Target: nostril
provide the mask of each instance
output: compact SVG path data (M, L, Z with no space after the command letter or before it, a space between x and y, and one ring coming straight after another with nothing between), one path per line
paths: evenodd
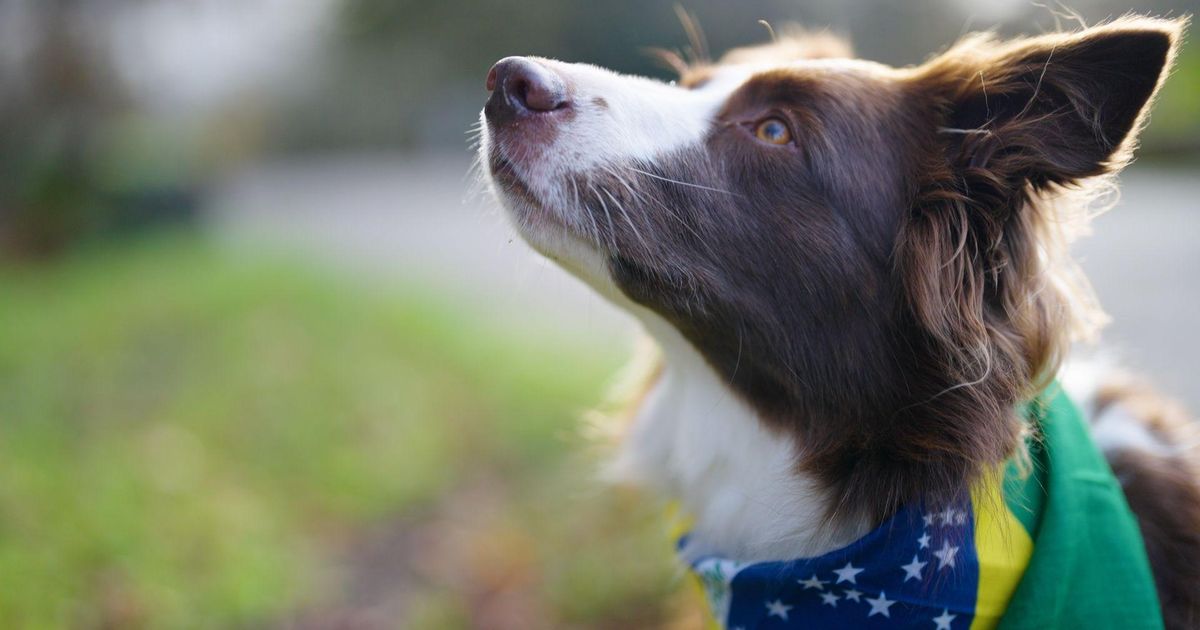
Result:
M487 75L485 85L487 91L490 92L494 91L496 87L497 77L497 67L500 65L498 64L492 66Z
M546 112L558 109L565 103L565 95L560 83L552 80L546 73L525 78L517 88L522 101L528 109L536 111Z
M510 94L521 104L530 109L536 109L538 108L529 106L528 98L530 87L528 80L522 77L514 77L508 87Z
M499 104L504 104L508 109L518 112L522 111L536 113L553 111L569 105L566 88L561 78L552 70L542 64L529 59L517 57L509 57L499 61L488 72L485 84Z

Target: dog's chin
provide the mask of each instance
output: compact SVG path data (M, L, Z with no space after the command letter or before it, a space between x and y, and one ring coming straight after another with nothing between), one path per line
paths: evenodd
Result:
M505 157L494 153L487 158L488 173L492 187L505 209L510 221L521 238L537 252L588 284L603 296L614 301L623 302L624 298L613 283L609 270L608 254L596 246L594 241L571 226L564 218L564 210L550 205L539 196L518 171L517 167Z

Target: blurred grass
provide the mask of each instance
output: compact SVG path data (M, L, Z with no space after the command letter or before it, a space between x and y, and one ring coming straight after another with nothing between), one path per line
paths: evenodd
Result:
M384 526L421 527L437 541L416 558L400 557L398 571L417 627L469 626L478 621L480 576L490 576L518 594L519 614L549 626L604 627L661 623L677 583L657 518L637 501L597 491L577 434L577 412L595 403L622 357L622 348L530 330L500 330L481 313L464 313L427 292L366 285L291 262L216 249L195 237L169 235L122 247L92 247L49 265L0 269L0 613L7 628L268 626L331 599L328 567L366 531ZM456 503L480 514L465 533L445 532L413 515L446 513ZM477 563L466 576L457 562Z

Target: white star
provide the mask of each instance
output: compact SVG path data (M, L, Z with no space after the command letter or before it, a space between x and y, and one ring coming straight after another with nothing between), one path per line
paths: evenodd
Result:
M942 615L931 619L937 624L936 630L951 630L951 623L958 615L949 615L948 610L944 609Z
M868 617L872 616L876 614L881 614L886 617L890 618L890 614L889 610L890 606L894 604L896 600L888 600L885 593L881 591L879 598L875 599L867 598L867 603L870 603L871 609L868 614Z
M954 546L950 546L948 541L944 541L941 549L933 553L939 559L939 570L948 567L955 567L955 556L960 547Z
M820 595L821 599L823 600L823 604L832 606L836 608L839 597L835 593L829 592L831 593L824 593Z
M841 569L834 570L838 577L836 583L839 584L844 581L847 581L853 584L856 584L856 575L864 571L864 569L853 567L851 563L849 562Z
M923 516L924 526L932 526L935 517L935 513L928 513Z
M778 599L772 602L764 602L768 610L768 616L777 616L786 621L788 618L788 612L793 606L784 604Z
M862 592L855 589L849 589L844 591L844 595L845 599L857 602L861 601Z
M925 549L929 547L930 540L930 536L925 532L921 537L917 539L920 549Z
M950 524L955 515L956 511L952 508L948 508L944 511L938 514L938 516L941 521L941 524L946 525Z
M814 574L809 580L798 580L798 583L804 586L806 591L814 588L823 592L824 585L827 583L818 579Z
M967 516L965 511L957 511L954 519L956 525L960 525L966 523Z
M917 579L919 582L922 578L921 571L929 562L919 561L916 554L910 564L900 567L906 572L905 582L911 579Z

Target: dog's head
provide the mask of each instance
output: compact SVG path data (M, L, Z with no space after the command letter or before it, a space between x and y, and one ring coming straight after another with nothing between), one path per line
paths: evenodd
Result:
M1012 455L1022 427L1014 409L1054 373L1060 353L1081 317L1081 285L1073 279L1061 246L1071 210L1052 201L1124 166L1145 112L1169 65L1184 22L1129 18L1079 32L1005 42L974 35L921 66L897 69L874 63L827 56L839 46L794 37L728 54L720 63L688 66L677 85L617 74L597 67L536 58L506 58L489 72L482 159L519 230L533 246L612 298L671 323L766 423L796 437L803 466L833 490L839 514L880 517L909 499L955 499L980 472Z

